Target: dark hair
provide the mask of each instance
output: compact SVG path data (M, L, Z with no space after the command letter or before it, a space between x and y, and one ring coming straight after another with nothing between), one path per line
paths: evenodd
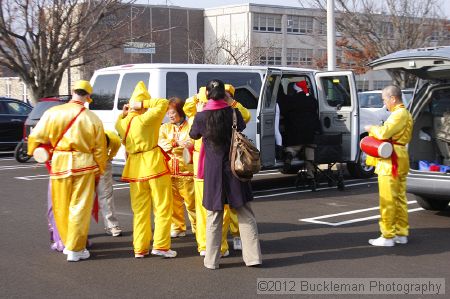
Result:
M208 93L208 98L210 99L217 100L221 100L225 98L225 89L224 82L218 79L214 79L210 81L209 81L207 85L206 84L206 89Z
M184 101L177 97L171 97L169 100L169 107L175 109L180 117L184 119L186 118L186 115L184 111L183 112Z
M74 93L80 96L84 96L88 95L88 91L87 93L84 89L77 89L73 91L75 92Z

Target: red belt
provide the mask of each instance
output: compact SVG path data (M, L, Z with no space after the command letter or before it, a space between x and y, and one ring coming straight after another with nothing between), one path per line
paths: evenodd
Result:
M395 151L395 147L393 147L393 151L391 156L392 172L393 177L396 178L398 175L398 157ZM386 140L389 142L394 145L406 146L404 145L406 144L402 144L391 140Z

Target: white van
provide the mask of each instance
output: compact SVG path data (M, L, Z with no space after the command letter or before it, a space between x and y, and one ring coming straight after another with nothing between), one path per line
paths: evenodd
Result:
M275 112L277 97L286 92L287 83L303 80L307 81L313 95L318 101L319 112L323 135L340 135L342 142L342 153L337 162L355 163L359 153L359 133L358 100L354 76L351 71L321 72L309 69L255 66L213 65L178 64L133 64L110 67L98 70L94 74L91 80L93 88L93 101L89 108L99 116L107 129L114 129L115 122L122 109L123 105L127 103L138 81L144 81L147 86L152 97L169 98L175 96L185 99L197 93L198 89L212 79L219 79L236 87L235 99L251 111L252 117L244 132L250 139L254 140L261 153L262 164L264 169L281 168L283 162L275 159ZM125 164L123 147L114 161L115 164Z

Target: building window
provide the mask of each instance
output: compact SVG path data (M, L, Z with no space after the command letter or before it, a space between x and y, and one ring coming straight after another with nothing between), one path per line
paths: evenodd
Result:
M287 18L287 32L289 33L302 34L311 34L313 31L313 18L311 17L297 16L288 15Z
M28 98L28 92L27 87L25 83L21 83L22 87L22 99L24 102L28 102L27 99L28 101L27 96Z
M6 97L10 98L11 96L11 80L8 78L6 81Z
M281 65L281 49L279 48L257 48L255 52L256 53L257 53L258 60L258 64L261 65Z
M281 15L267 14L254 14L253 17L253 30L255 31L268 32L277 32L275 33L281 32Z
M287 61L287 65L297 65L308 66L312 65L313 59L313 50L311 49L304 49L288 48L286 57Z
M389 80L376 80L372 83L374 83L373 89L376 90L380 90L389 85L393 83Z
M326 35L327 33L327 25L326 20L322 19L321 19L317 21L317 33L320 35Z

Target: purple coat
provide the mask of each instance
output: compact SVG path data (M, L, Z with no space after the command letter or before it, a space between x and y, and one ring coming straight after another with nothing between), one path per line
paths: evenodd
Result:
M214 149L207 138L203 138L205 154L204 173L204 184L203 205L207 210L214 211L218 211L223 210L224 204L227 203L234 208L238 208L242 206L247 202L253 200L253 196L250 182L242 182L232 175L229 157L230 143L229 143L218 149ZM190 137L194 139L198 139L202 137L206 130L206 112L200 112L196 114L190 133ZM237 125L238 131L242 131L246 126L241 114L236 108ZM232 118L232 107L227 107L228 112L228 117ZM231 134L229 138L231 142Z

